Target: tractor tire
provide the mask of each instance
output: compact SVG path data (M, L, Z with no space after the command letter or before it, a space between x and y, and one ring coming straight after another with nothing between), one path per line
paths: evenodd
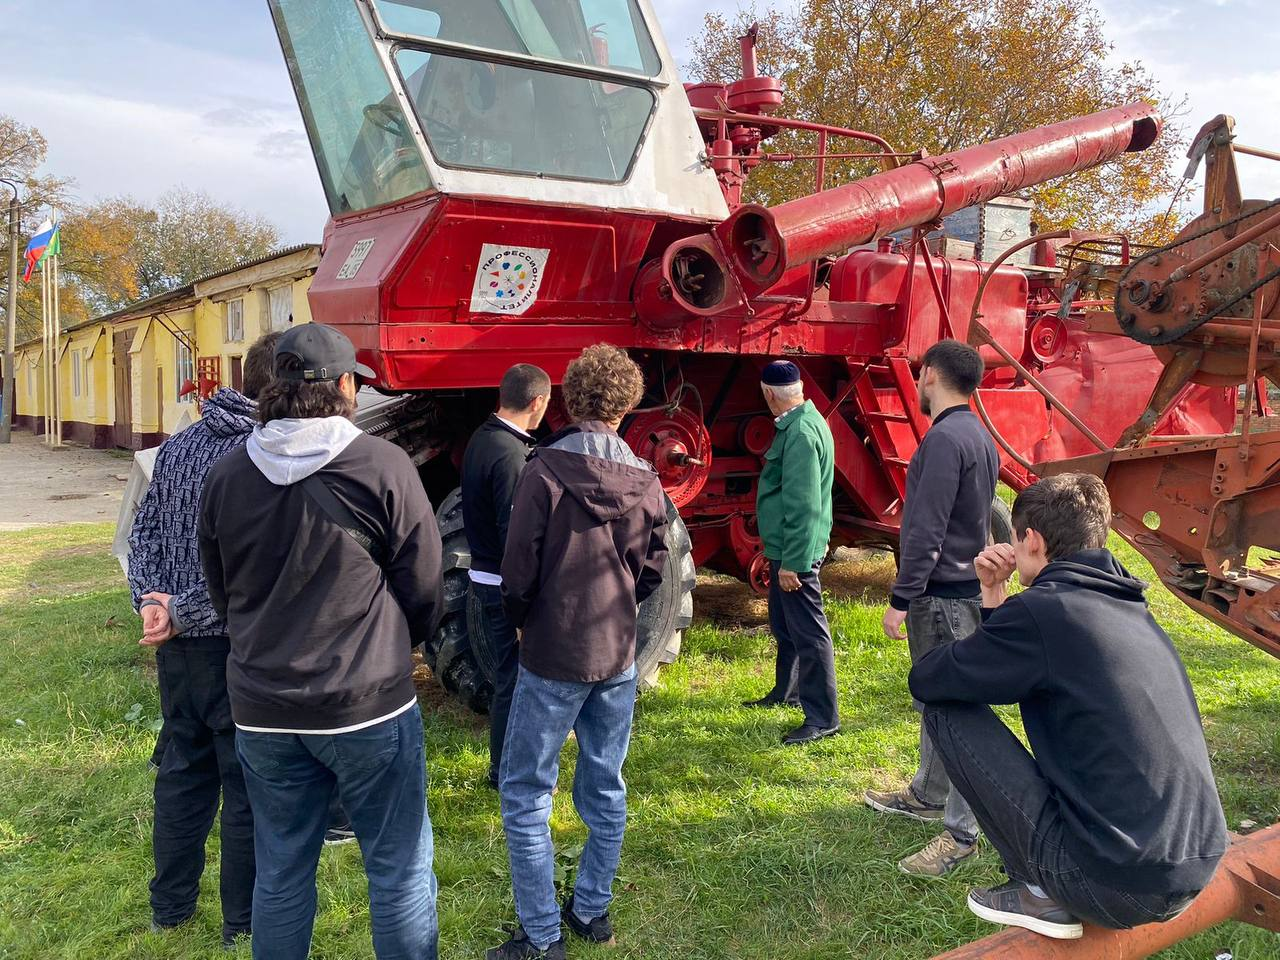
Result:
M443 502L437 514L444 555L444 612L435 636L425 645L424 660L445 689L475 712L487 713L493 689L492 680L499 666L495 645L488 635L480 607L469 589L470 552L463 523L460 490L456 488ZM673 661L680 651L683 631L692 621L692 592L696 579L690 535L673 503L667 498L667 559L660 587L639 606L636 659L638 686L642 691L656 685L660 666Z
M997 495L993 501L990 517L990 526L989 539L991 543L1001 543L1012 544L1014 534L1010 506Z

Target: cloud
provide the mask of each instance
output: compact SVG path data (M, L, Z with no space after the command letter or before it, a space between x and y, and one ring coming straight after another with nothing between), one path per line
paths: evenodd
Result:
M286 130L275 130L259 139L256 151L258 156L270 160L296 161L300 159L310 161L312 157L309 142L301 131L290 129Z

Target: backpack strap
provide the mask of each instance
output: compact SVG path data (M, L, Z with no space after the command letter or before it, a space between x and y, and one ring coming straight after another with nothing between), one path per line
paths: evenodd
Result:
M342 503L321 479L318 473L313 473L300 482L301 487L321 510L365 550L379 567L384 567L383 546L346 505Z

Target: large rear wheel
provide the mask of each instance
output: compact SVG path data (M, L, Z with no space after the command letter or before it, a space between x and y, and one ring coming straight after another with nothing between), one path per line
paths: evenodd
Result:
M487 632L477 603L469 598L470 553L463 520L460 490L455 489L441 505L436 515L444 547L444 614L435 636L425 645L424 659L446 690L474 711L487 713L493 689L492 681L500 659L497 647ZM674 504L667 498L667 558L661 586L639 607L636 660L639 689L644 690L656 685L661 666L674 660L680 651L683 631L692 621L692 592L696 579L690 535Z

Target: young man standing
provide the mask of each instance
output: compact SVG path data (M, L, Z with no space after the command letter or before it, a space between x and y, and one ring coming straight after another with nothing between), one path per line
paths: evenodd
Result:
M412 679L411 648L432 636L441 601L441 543L433 513L416 470L404 451L353 426L358 376L366 376L347 337L330 327L312 323L285 331L275 349L275 378L259 397L259 423L245 447L224 458L210 474L200 506L200 556L214 605L226 618L231 639L228 684L239 754L255 816L257 879L253 902L253 948L258 960L303 960L308 954L316 906L315 875L332 794L337 791L359 841L368 879L374 950L379 959L436 960L437 936L431 826L426 806L423 728Z
M512 501L517 481L535 441L531 433L541 424L550 398L551 382L545 371L531 364L516 364L505 373L499 386L499 408L475 431L466 448L461 471L462 508L471 557L468 620L487 632L497 666L490 706L490 745L489 784L496 789L510 706L518 669L516 634L503 609L500 570L508 532Z
M666 506L659 479L650 465L638 459L615 431L644 394L642 372L624 351L602 343L588 348L568 366L563 383L564 402L574 424L549 438L535 450L516 487L502 569L503 593L510 621L521 632L519 673L512 701L500 775L501 806L520 926L508 941L486 953L489 960L563 959L562 920L576 935L598 944L614 941L608 910L625 827L626 793L621 771L628 749L636 690L635 648L638 605L660 585L665 559ZM553 849L549 823L561 749L572 730L579 746L573 786L574 805L590 832L578 864L575 889L561 909L556 902Z
M992 505L999 473L999 457L990 435L968 405L984 374L984 364L976 349L955 340L943 340L931 347L924 355L918 382L920 408L933 422L911 460L908 470L904 510L900 531L899 570L883 620L884 633L898 641L905 621L912 663L931 650L969 635L979 623L980 590L972 559L987 545ZM922 723L920 737L920 766L911 784L892 792L867 790L864 801L875 810L927 822L942 821L946 829L919 852L900 861L899 868L909 874L941 876L977 851L978 826L962 795L953 788Z
M773 361L762 373L762 393L775 420L776 436L767 454L758 487L757 514L760 534L770 566L769 609L770 627L778 646L774 688L762 698L744 703L744 707L801 706L805 722L782 737L784 745L802 745L833 735L840 730L832 637L823 608L819 572L828 548L833 519L834 442L829 426L813 404L804 398L799 367L789 361Z
M250 932L254 875L253 820L240 764L235 754L234 731L228 699L226 667L229 645L225 620L212 603L200 568L197 535L199 497L209 472L216 462L245 443L256 422L255 399L271 379L274 345L280 334L267 334L248 349L244 366L244 394L222 387L203 402L200 419L165 442L156 457L152 479L136 515L130 536L129 583L144 626L142 645L154 647L165 733L156 766L153 842L156 873L150 884L153 929L168 929L189 922L196 909L199 884L205 861L205 844L222 798L220 882L224 947Z
M1020 494L1013 507L1014 545L998 544L984 550L975 563L982 589L982 625L973 635L925 654L909 674L912 694L926 704L924 722L954 785L968 799L982 829L1003 858L1010 883L969 892L968 905L977 916L1065 940L1082 936L1081 920L1116 929L1163 921L1178 915L1210 880L1226 847L1226 829L1193 692L1178 654L1147 608L1142 581L1134 579L1105 547L1111 509L1105 485L1092 475L1066 474L1040 481ZM1017 703L1031 750L1030 754L987 705ZM1005 582L1016 568L1025 590L1009 598Z

